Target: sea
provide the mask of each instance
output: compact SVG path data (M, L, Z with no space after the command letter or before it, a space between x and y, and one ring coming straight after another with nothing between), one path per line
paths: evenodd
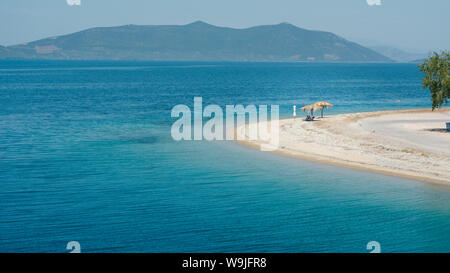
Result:
M416 64L387 63L369 64L303 63L155 62L91 61L31 61L1 60L0 65L0 252L69 252L68 243L77 241L82 252L367 252L367 243L374 241L379 243L381 252L450 252L450 187L290 158L249 148L232 141L174 141L171 135L171 127L176 119L171 117L171 110L175 105L184 104L192 108L194 97L202 97L204 105L279 105L281 118L291 117L293 104L299 107L321 100L331 102L335 107L325 110L325 115L368 111L425 108L431 105L429 91L421 88L421 76Z

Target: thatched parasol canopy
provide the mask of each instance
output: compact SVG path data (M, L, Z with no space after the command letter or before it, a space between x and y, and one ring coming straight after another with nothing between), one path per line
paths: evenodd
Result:
M330 108L334 106L332 104L325 101L320 101L315 103L314 104L314 105L322 108Z
M301 110L305 112L309 112L308 111L312 114L310 115L313 116L315 110L317 110L321 109L321 108L315 105L306 105L302 107Z
M302 107L301 110L304 111L309 111L313 110L314 106L313 108L313 105L306 105Z
M314 102L313 106L319 108L321 111L321 116L323 119L323 109L328 108L334 107L333 106L332 104L325 101L320 101L315 103Z

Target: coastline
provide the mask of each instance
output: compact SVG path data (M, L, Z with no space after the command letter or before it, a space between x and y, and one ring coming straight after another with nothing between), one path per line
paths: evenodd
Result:
M450 150L445 147L450 147L450 133L444 131L445 124L442 120L450 121L450 108L444 108L433 112L429 109L399 110L353 113L328 116L321 120L310 122L303 121L303 117L280 119L280 140L279 147L272 152L281 155L325 164L422 181L450 185ZM237 142L250 148L259 149L262 141L249 140L243 125L234 129L237 137L245 140L237 140Z

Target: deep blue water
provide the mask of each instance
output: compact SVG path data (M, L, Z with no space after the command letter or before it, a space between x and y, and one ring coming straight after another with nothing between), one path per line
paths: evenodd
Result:
M419 71L414 64L294 64L111 62L85 62L1 61L0 66L0 252L66 252L67 241L79 241L83 252L366 252L367 241L379 241L383 252L450 252L450 187L302 161L249 149L232 142L172 141L170 127L174 121L170 116L170 109L177 104L193 105L193 96L202 96L204 104L279 104L282 118L289 116L293 104L300 106L325 99L336 105L325 114L376 110L430 107L429 93L421 88Z

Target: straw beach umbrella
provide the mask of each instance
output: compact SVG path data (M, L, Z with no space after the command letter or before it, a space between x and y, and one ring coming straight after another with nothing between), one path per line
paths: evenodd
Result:
M311 111L313 107L311 106L313 105L306 105L302 107L301 110L306 112L307 111Z
M312 116L314 111L314 110L321 109L313 105L306 105L302 107L301 110L305 112L310 111L311 113Z
M333 105L325 101L320 101L313 104L313 106L314 106L321 110L321 118L323 118L323 111L325 108L329 108L333 107Z

